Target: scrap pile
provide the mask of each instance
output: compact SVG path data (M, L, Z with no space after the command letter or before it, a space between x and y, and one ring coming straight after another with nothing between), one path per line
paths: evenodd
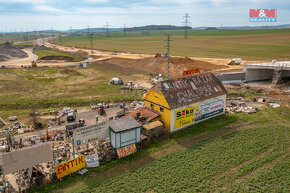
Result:
M145 90L143 91L147 90L147 89L134 83L132 82L134 81L129 81L129 82L124 84L124 86L120 87L120 89L127 90Z
M250 102L240 97L233 97L229 99L226 100L231 100L231 102L230 103L226 105L226 108L225 112L228 113L239 113L243 112L248 114L255 113L258 111L258 108L254 108L253 106L247 104L246 102Z

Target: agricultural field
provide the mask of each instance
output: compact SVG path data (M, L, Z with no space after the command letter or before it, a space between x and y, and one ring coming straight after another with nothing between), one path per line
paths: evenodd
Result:
M56 182L33 192L103 192L289 192L290 185L289 150L289 107L281 107L276 109L268 107L263 107L265 108L255 114L230 114L217 117L187 129L171 135L166 139L121 160L116 160L93 169L83 176L76 174L66 178L61 182Z
M141 99L141 95L140 92L127 92L121 91L119 86L107 85L111 78L116 77L122 78L125 82L132 81L137 82L140 80L149 80L149 76L135 71L128 71L124 68L114 65L93 63L86 69L82 69L78 66L70 67L33 68L25 69L0 69L0 115L3 119L14 114L18 115L23 113L27 113L31 108L40 109L68 106L80 106L87 105L101 101L117 101Z
M171 55L176 56L201 57L220 58L229 58L240 57L249 60L257 59L262 60L290 58L289 49L290 51L290 29L277 29L273 30L207 30L190 30L189 33L188 39L184 39L183 31L178 30L166 31L149 32L149 35L136 34L136 32L131 32L124 36L123 33L112 33L111 37L107 38L103 35L93 35L93 43L94 49L137 53L151 54L160 53L164 54L166 51L166 38L165 33L171 33ZM90 36L85 35L83 36L62 37L63 46L72 46L84 48L91 48ZM54 43L60 44L59 39L55 39Z

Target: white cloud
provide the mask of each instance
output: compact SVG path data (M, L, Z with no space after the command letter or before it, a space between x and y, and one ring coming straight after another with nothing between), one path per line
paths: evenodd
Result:
M35 4L47 2L47 0L0 0L0 3L31 3Z
M106 3L110 1L108 0L84 0L84 2L89 3Z
M38 11L53 12L62 12L62 10L49 6L45 5L37 5L33 7L35 8L34 9Z

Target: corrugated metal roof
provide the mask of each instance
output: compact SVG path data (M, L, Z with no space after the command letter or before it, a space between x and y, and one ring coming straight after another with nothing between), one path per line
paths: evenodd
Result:
M135 128L141 127L140 123L139 123L132 117L124 117L126 118L116 119L118 120L109 121L109 123L108 123L110 128L115 132L119 132L132 129Z
M162 114L157 111L149 108L150 107L144 106L146 107L142 107L132 112L125 116L126 117L132 117L137 118L137 113L141 113L139 114L141 115L145 114L147 118L145 121L141 122L141 124L143 124L147 122L149 122L154 119L160 116Z
M189 105L194 103L212 98L226 94L226 90L220 80L212 73L208 72L209 73L200 73L192 75L187 77L183 77L178 79L174 79L163 81L157 84L153 87L151 89L162 93L171 109L173 109Z

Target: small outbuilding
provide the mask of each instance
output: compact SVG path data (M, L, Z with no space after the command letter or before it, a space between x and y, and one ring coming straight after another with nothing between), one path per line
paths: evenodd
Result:
M136 121L133 117L127 117L119 119L110 121L109 122L109 126L110 140L112 147L118 149L129 145L134 144L141 142L141 130L142 128L141 124Z

